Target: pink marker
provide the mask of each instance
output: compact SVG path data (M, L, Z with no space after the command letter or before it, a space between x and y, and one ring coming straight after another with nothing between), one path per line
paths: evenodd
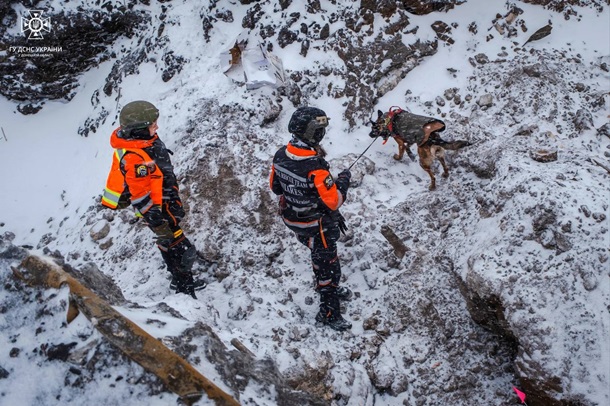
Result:
M525 403L526 395L526 394L515 387L513 387L513 389L523 404L528 405Z

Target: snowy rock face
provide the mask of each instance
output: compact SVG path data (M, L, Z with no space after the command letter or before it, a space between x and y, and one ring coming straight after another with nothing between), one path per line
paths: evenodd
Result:
M25 371L17 366L20 360L39 363L44 368L54 368L54 363L61 362L60 369L53 374L64 378L64 388L57 386L52 389L58 398L72 399L71 389L81 389L80 399L91 397L91 383L102 379L101 374L106 378L113 376L118 383L124 379L112 364L128 363L124 351L141 351L142 344L134 339L133 347L111 348L93 327L97 323L93 318L88 324L83 315L67 323L65 318L68 307L68 289L61 289L59 293L50 293L42 291L40 286L28 287L16 277L3 272L2 277L4 292L0 299L0 310L5 313L20 300L25 302L19 312L13 311L0 324L5 329L11 328L12 337L10 355L16 361L5 364L8 370L0 365L0 380L20 378ZM287 383L272 359L256 359L243 344L237 344L241 351L228 349L217 334L208 325L198 322L183 331L180 337L164 337L164 344L195 366L203 361L215 367L222 381L235 393L246 393L249 385L265 388L273 388L278 404L292 404L325 405L324 398L315 396L310 392L294 390L295 385ZM78 270L64 264L64 270L109 303L138 310L138 305L126 302L119 289L109 277L99 272L93 263ZM125 385L117 383L115 398L106 398L105 402L120 398L126 388L131 392L148 392L149 396L155 397L161 394L162 381L134 365L128 373L129 377ZM6 232L0 239L0 266L5 267L9 265L17 268L21 260L28 254L26 250L14 246L11 241L13 237ZM163 327L170 318L183 321L184 317L164 303L160 303L148 316L144 324ZM45 332L46 328L64 329L62 334L47 337L37 348L28 348L26 344L33 333L37 335ZM18 315L23 315L22 323L16 322ZM55 258L55 262L62 263L63 258ZM244 402L252 401L245 396Z
M145 24L150 22L150 17L145 14L131 10L136 2L132 0L126 7L124 2L107 2L100 8L81 7L71 11L62 10L61 5L50 2L33 2L32 7L39 7L45 10L44 19L51 19L53 28L34 44L22 35L7 35L7 28L14 26L19 19L14 7L23 2L10 1L2 3L6 12L0 26L0 32L12 47L43 47L56 48L58 44L65 44L60 51L51 51L46 58L30 58L22 57L19 52L9 52L0 62L0 93L7 98L20 102L18 109L22 114L33 114L40 110L46 100L62 99L70 101L77 92L79 75L116 56L111 48L118 37L131 37Z
M161 330L158 336L230 390L245 404L420 405L516 404L512 385L526 391L528 405L601 405L610 402L609 285L609 196L608 54L582 55L577 42L557 49L524 42L552 16L556 25L546 39L558 34L559 26L605 10L608 4L598 1L533 1L501 4L484 20L470 2L370 1L244 1L193 3L185 2L105 2L102 21L111 21L119 10L135 22L93 42L99 50L78 61L78 73L106 59L111 65L91 93L90 114L79 130L81 136L108 130L126 98L122 86L138 77L136 91L156 80L167 85L158 95L163 118L173 125L158 132L170 146L188 216L182 226L200 254L194 269L209 283L197 302L170 292L166 273L151 232L128 210L113 212L101 208L95 195L71 222L48 222L52 230L30 245L63 260L95 285L114 280L116 287L105 289L111 302L146 309L190 324ZM352 186L342 211L350 230L338 242L344 281L356 293L343 314L355 324L351 332L339 333L313 325L318 299L313 289L308 252L282 224L266 180L274 151L289 140L286 125L295 106L324 104L332 123L324 143L334 174L352 164L368 144L368 120L377 110L399 105L446 122L443 138L468 140L472 146L446 154L451 176L438 179L437 192L427 191L428 177L415 161L394 162L395 142L377 143L352 169ZM245 29L286 62L289 83L280 89L249 92L235 84L210 85L206 80L219 67L207 61L235 38L222 31L236 25ZM26 74L19 86L14 75L24 61L0 59L7 97L38 108L44 99L69 98L79 89L75 70L59 78ZM146 382L143 372L95 340L92 360L120 366L112 372L122 405L141 404L141 397L163 402L173 398L152 382L150 392L138 386L132 397L122 378ZM66 367L67 381L83 392L60 391L65 404L79 404L91 382L108 380L95 367L74 378ZM4 306L12 321L37 310L35 294L9 282L5 302L27 301L17 314ZM84 324L84 335L72 349L72 336L53 336L57 354L80 351L98 335ZM426 91L413 91L402 83L423 69L432 77ZM55 310L47 323L61 326L62 299L41 293ZM390 229L407 251L401 260L383 235ZM236 338L257 356L237 355L226 347ZM0 363L0 381L16 376L9 366ZM8 7L3 25L13 26L18 15ZM64 13L55 2L38 2L59 16ZM38 98L39 84L49 82L49 92ZM191 35L200 40L188 46L183 41ZM27 324L16 326L26 336ZM501 40L502 47L485 48ZM545 15L530 23L537 12ZM288 63L299 54L299 63Z

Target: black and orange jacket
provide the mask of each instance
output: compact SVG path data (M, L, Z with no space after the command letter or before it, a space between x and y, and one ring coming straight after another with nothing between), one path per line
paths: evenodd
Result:
M116 208L122 195L128 195L137 214L142 215L152 227L161 223L161 207L164 201L170 201L179 200L178 187L168 151L164 144L156 135L149 140L145 140L122 138L123 135L118 127L111 135L110 144L115 149L112 165L102 198L102 204L111 208Z
M319 157L314 149L304 145L298 145L292 140L287 146L280 148L274 156L272 168L270 175L270 188L277 195L283 195L288 206L282 213L284 221L287 225L299 228L315 227L322 216L338 209L345 201L349 184L348 179L340 178L335 182L329 171L329 165L323 158Z

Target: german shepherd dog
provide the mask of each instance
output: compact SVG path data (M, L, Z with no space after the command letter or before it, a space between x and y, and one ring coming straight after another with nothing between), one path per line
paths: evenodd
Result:
M449 177L449 170L444 158L445 150L458 150L471 144L464 140L449 142L442 140L439 133L445 130L445 125L443 121L434 118L416 115L396 107L392 107L388 113L382 113L379 109L377 120L371 122L372 128L369 135L373 138L381 136L386 141L390 136L398 143L398 153L392 157L396 160L401 160L405 152L414 162L415 158L410 149L412 144L417 144L420 165L429 175L432 180L428 190L434 190L436 186L436 181L432 166L435 157L443 167L443 177Z

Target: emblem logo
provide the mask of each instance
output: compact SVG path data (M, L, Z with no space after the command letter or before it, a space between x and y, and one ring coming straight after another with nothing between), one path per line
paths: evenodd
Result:
M327 189L329 189L334 185L334 181L332 177L333 176L329 174L326 178L325 177L324 183Z
M43 10L28 10L29 18L25 17L21 17L21 32L27 35L29 31L28 41L30 39L40 40L44 38L42 32L50 32L51 26L51 21L49 17L43 18Z
M145 165L137 165L135 170L136 176L137 177L146 177L148 174L148 167Z

